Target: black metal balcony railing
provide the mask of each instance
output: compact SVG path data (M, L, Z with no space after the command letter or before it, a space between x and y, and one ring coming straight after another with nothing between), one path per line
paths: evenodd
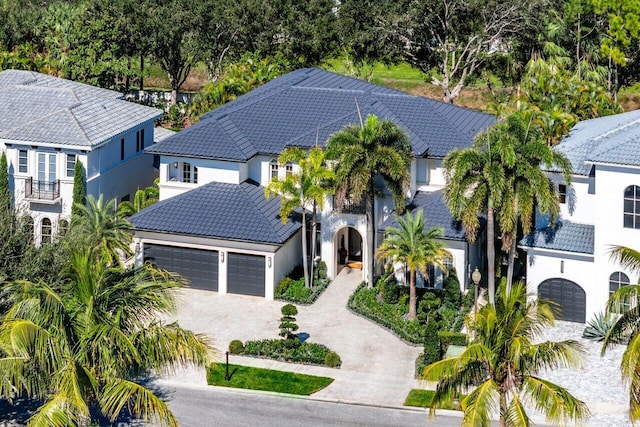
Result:
M354 202L350 199L346 199L344 200L341 212L349 214L365 214L366 204L364 195L362 199L359 204ZM338 210L338 206L336 204L336 199L334 195L332 201L333 210L336 211Z
M46 200L54 200L60 197L60 181L58 180L52 182L44 181L38 181L31 178L27 178L25 184L25 197L29 199Z

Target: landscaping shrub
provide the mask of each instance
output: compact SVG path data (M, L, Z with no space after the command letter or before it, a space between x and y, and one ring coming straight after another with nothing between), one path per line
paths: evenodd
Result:
M416 376L420 377L422 370L427 366L440 360L442 355L441 352L440 339L438 333L438 323L432 318L426 323L424 330L424 349L422 354L418 358L416 362Z
M462 299L462 306L470 310L474 307L475 297L475 284L471 283L470 283L467 290Z
M310 304L314 302L330 284L330 280L326 279L319 279L315 282L315 286L311 289L304 287L304 279L300 279L293 281L289 286L286 292L280 295L276 294L276 298L285 301L298 304Z
M290 340L294 342L299 340L294 333L299 327L295 322L296 320L294 316L298 314L298 310L293 304L287 304L282 307L281 312L283 316L279 327L280 329L279 335L287 340ZM289 345L293 343L288 343L284 345Z
M277 360L324 365L327 355L332 352L329 348L321 344L305 342L295 347L287 347L287 340L275 339L264 339L266 340L248 341L245 344L244 356L251 356L265 357Z
M432 318L438 322L441 319L437 310L441 305L441 301L434 292L426 292L423 296L418 305L417 316L418 320L422 323L425 324Z
M293 278L288 277L284 277L279 283L276 287L275 290L275 294L276 298L278 298L285 294L289 288L294 282Z
M242 354L244 350L244 346L241 340L232 340L229 344L229 353L235 355Z
M336 367L341 365L341 360L340 356L336 353L332 351L325 356L324 364L329 367Z
M437 313L439 318L440 329L444 331L449 331L453 330L454 325L459 314L459 309L458 309L447 304L441 306L437 309Z
M595 315L593 319L588 322L586 327L584 330L582 337L590 340L599 342L603 341L609 331L612 327L615 322L615 318L609 313L605 314L601 312Z
M317 272L318 270L318 277L321 279L326 279L327 277L327 266L325 262L324 261L320 261L318 267Z
M394 304L398 303L399 293L399 288L394 279L390 278L385 281L379 281L383 302L389 304Z
M449 271L449 275L445 278L443 286L443 294L445 303L448 303L455 307L459 307L461 304L461 296L460 285L455 269L451 268Z
M408 294L402 294L398 299L398 305L402 307L408 307L409 303L409 298L410 298Z
M445 349L450 345L465 346L468 344L468 337L466 334L458 332L440 331L438 333L442 348Z

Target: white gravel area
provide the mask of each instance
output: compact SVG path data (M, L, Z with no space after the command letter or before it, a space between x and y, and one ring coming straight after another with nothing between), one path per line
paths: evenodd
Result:
M560 341L568 339L578 340L585 348L582 367L578 369L558 369L542 372L540 376L566 388L576 397L586 402L592 416L581 425L588 426L611 427L627 426L631 425L627 415L628 407L628 389L623 385L620 372L620 360L625 349L624 345L617 345L608 349L604 356L601 356L602 344L584 339L582 335L585 325L576 323L557 321L555 327L545 331L542 340Z

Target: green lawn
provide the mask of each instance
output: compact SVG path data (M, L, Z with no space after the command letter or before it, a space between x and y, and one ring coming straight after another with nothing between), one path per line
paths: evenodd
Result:
M229 364L229 372L233 374L230 381L225 380L225 363L218 363L207 368L207 381L209 385L277 392L301 395L310 395L326 387L335 380L327 377L321 377L267 369L250 367L239 365Z
M409 393L404 403L405 406L422 407L430 407L435 392L431 390L412 389ZM459 403L448 402L444 402L438 406L438 409L461 410ZM459 396L462 398L465 396Z
M425 84L425 77L423 73L407 63L400 63L396 65L387 66L382 63L375 63L373 70L373 83L385 84L400 90L409 90ZM344 60L340 58L328 60L326 68L341 74L348 74L347 69L345 65Z

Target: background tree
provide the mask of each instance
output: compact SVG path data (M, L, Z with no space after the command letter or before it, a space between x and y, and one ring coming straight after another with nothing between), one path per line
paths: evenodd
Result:
M3 221L8 221L11 213L11 192L9 184L8 164L5 151L0 156L0 219Z
M81 207L86 205L86 189L84 168L82 163L80 160L76 160L74 167L74 175L73 194L71 210L72 216L72 223L76 221L77 217L81 214L82 210Z
M443 229L435 227L425 231L426 223L421 209L414 215L407 211L406 218L395 216L398 226L386 229L387 236L376 253L379 259L391 258L391 262L400 262L405 264L409 270L410 276L409 312L408 317L410 321L416 318L416 272L420 271L424 277L428 279L428 265L436 265L446 271L443 260L450 256L443 243L440 239L443 235Z
M462 426L489 426L492 408L499 407L500 425L528 426L531 422L522 403L527 402L546 415L548 421L563 423L581 420L589 414L586 405L564 388L537 376L540 371L562 367L578 367L583 349L578 342L571 340L556 342L547 341L536 343L541 333L555 323L552 311L546 303L527 298L525 285L517 282L508 293L504 284L500 286L495 306L490 304L483 306L476 315L468 318L467 325L472 340L460 356L444 359L425 368L421 376L426 380L438 382L432 404L432 411L441 402L450 400L469 390L473 390L459 401L464 412Z
M18 281L3 284L0 299L10 306L0 319L0 368L3 373L0 383L0 397L13 398L16 394L39 400L42 404L29 420L29 425L63 426L88 424L91 419L90 408L95 405L101 413L113 422L125 407L136 417L148 420L154 418L166 426L177 426L176 421L165 403L139 380L151 370L172 370L186 363L204 366L213 350L205 337L180 328L176 323L167 324L160 320L160 316L175 316L173 293L180 285L176 278L147 265L137 270L112 269L100 258L96 258L90 248L77 246L69 259L68 284L63 285Z
M380 121L375 115L369 115L364 123L361 121L360 125L349 125L330 136L327 142L327 160L335 160L335 209L341 210L346 199L351 198L356 204L365 199L365 212L367 232L366 238L368 263L366 267L368 284L371 288L374 283L375 264L374 260L375 238L374 228L375 212L375 198L378 191L375 185L376 176L381 177L394 199L396 212L400 214L404 211L404 205L410 177L409 168L411 160L411 149L409 137L398 125L388 120Z

